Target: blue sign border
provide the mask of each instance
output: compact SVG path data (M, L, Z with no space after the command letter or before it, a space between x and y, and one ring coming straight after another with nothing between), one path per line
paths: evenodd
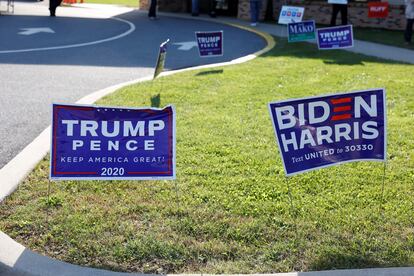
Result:
M224 34L223 30L219 31L196 31L195 34L196 41L199 54L199 57L203 58L216 57L222 57L224 54ZM202 55L200 49L197 36L197 33L209 34L212 33L221 33L221 54L219 55Z
M277 142L278 148L282 161L284 169L286 176L292 176L303 173L311 171L338 165L353 162L361 161L365 161L386 162L387 148L387 120L386 97L386 92L385 88L375 88L371 89L359 90L348 92L336 93L320 95L308 97L299 98L295 98L286 100L271 102L268 104L268 108L271 118L274 132ZM364 92L374 91L378 91L381 90L383 94L384 99L383 104L384 114L384 159L355 159L342 161L316 167L312 168L291 173L288 173L285 163L284 157L281 151L282 147L277 132L275 119L272 112L272 104L285 103L301 100L306 100L332 96L348 96L352 94Z
M52 103L51 109L52 113L52 122L50 134L51 139L50 140L50 166L49 179L53 181L54 180L175 180L176 178L176 113L174 105L168 105L162 108L144 107L138 108L114 106L103 106L80 104L68 104ZM161 111L170 107L172 112L171 117L172 146L171 152L172 154L171 159L171 163L172 175L164 176L152 175L154 176L135 176L125 177L121 176L111 177L77 177L79 176L71 177L59 177L52 174L52 171L55 166L53 166L54 154L55 154L54 147L54 131L57 129L54 127L56 123L54 114L55 106L59 106L80 108L90 108L97 109L101 108L106 109L114 109L133 110L137 111L144 110L150 110Z
M353 29L353 25L349 24L350 25L343 25L331 27L320 28L316 29L316 36L318 48L318 50L332 50L345 49L354 47L354 40ZM319 35L319 30L323 30L330 29L338 28L340 27L350 27L351 33L352 44L350 46L340 47L320 48Z

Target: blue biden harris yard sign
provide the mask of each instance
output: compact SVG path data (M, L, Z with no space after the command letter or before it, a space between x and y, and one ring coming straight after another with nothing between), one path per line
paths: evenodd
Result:
M168 106L163 109L147 108L140 109L90 106L53 104L53 111L51 151L51 170L50 175L51 179L81 179L85 180L100 179L120 180L125 179L175 179L175 111L173 106Z
M386 106L384 89L375 89L371 90L298 99L270 103L269 108L286 174L291 175L337 164L346 162L367 160L378 161L385 161L386 157Z

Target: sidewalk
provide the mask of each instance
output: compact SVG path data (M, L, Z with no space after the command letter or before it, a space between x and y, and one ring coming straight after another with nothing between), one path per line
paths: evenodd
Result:
M59 18L64 17L72 17L76 16L76 18L92 18L105 19L130 12L134 10L133 8L122 6L109 5L97 4L92 5L90 4L76 4L69 6L62 6L58 7L57 11L57 15ZM14 14L1 14L7 16L42 16L49 17L48 1L41 2L15 2ZM92 9L95 12L91 12Z
M414 64L414 51L402 48L358 40L354 40L354 47L345 49L344 50L357 53L389 60ZM190 18L210 21L227 23L239 25L247 27L279 37L287 37L287 26L265 23L261 23L255 27L251 27L249 22L235 18L224 17L212 18L205 15L202 15L198 17L193 17L189 14L159 13L162 15L183 18L190 19ZM316 43L316 41L312 41L308 43Z

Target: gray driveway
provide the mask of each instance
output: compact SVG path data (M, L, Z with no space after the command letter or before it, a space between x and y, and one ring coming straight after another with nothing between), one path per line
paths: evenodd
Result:
M209 22L175 18L162 16L160 20L150 21L144 12L122 8L96 8L91 6L58 8L57 18L48 17L47 3L37 2L16 3L16 14L8 16L0 16L0 169L37 136L45 128L50 124L50 107L52 102L71 103L99 89L152 74L160 43L168 38L171 40L166 63L167 70L182 68L205 64L227 61L253 53L265 47L265 41L260 37L249 32L225 25ZM174 43L195 41L194 31L207 31L224 30L224 56L217 58L199 58L197 47L186 50L179 50L179 46ZM30 28L43 28L40 32ZM23 34L28 30L34 34Z

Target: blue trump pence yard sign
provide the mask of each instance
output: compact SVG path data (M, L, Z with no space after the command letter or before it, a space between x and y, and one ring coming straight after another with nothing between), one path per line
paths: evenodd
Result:
M317 29L318 45L318 49L323 50L337 49L348 48L353 47L353 30L352 25L347 25L345 26L338 26L334 27L322 28Z
M370 90L298 99L269 103L269 109L286 174L292 175L345 162L370 160L375 161L385 161L386 157L386 106L384 89L375 89Z
M162 109L148 108L141 109L76 105L53 104L53 114L51 138L51 168L50 175L51 179L81 179L85 180L102 179L112 180L131 179L175 179L175 111L173 106L168 106Z
M223 54L223 31L215 31L211 32L195 32L196 39L199 51L200 58L201 57L211 57L222 56Z

